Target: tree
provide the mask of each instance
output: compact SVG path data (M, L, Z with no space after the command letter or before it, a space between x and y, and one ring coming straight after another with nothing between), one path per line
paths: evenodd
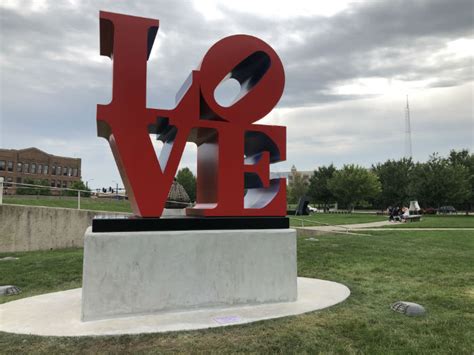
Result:
M351 164L352 165L345 165L342 169L335 172L333 176L328 182L328 187L339 203L347 207L348 209L353 210L355 204L367 202L369 200L377 197L381 190L381 185L376 175L372 172L360 166Z
M40 187L27 186L23 186L19 185L16 190L16 194L21 195L51 195L51 190L50 192L49 184L47 180L40 180L26 179L22 182L25 184L36 185L46 186L44 188Z
M458 205L464 202L471 197L472 192L469 180L469 173L468 168L460 164L452 164L450 160L441 157L435 152L426 163L420 163L416 164L410 189L413 195L415 195L424 207L439 207L445 205Z
M190 169L186 167L181 169L177 172L176 178L177 182L183 186L189 197L192 202L195 201L196 197L196 179L194 175Z
M467 169L468 173L468 182L470 189L470 194L465 196L465 200L459 203L465 206L466 211L466 215L471 210L474 203L474 154L470 154L467 148L459 151L451 150L448 159L452 165L458 165L463 166Z
M313 172L310 182L308 190L308 194L312 202L321 203L324 205L324 210L326 211L330 203L335 201L334 195L329 189L328 182L333 176L336 171L336 169L332 163L331 165L327 166L322 166Z
M91 190L86 186L82 180L78 181L74 181L69 188L73 190L82 190L81 192L81 197L90 197L91 193L90 192ZM77 191L65 190L64 190L63 194L67 196L77 196ZM86 192L82 192L83 191L88 191Z
M306 195L308 189L308 185L306 181L304 179L301 173L297 172L296 171L293 175L293 179L291 181L288 186L288 195L287 197L288 203L294 204L298 202L300 198Z
M398 161L394 160L387 160L385 163L372 166L372 170L377 176L381 184L381 192L376 202L377 202L378 207L384 208L395 205L402 206L408 205L410 198L409 188L412 172L414 168L414 164L411 159L404 158Z

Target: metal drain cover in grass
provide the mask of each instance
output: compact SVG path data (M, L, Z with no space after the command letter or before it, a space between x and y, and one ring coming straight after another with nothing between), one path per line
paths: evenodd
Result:
M425 314L426 312L425 308L417 303L401 301L399 301L392 304L391 307L392 310L409 316L420 316Z
M0 295L7 295L5 296L11 295L15 295L21 293L21 289L16 286L11 285L7 285L5 286L0 286Z

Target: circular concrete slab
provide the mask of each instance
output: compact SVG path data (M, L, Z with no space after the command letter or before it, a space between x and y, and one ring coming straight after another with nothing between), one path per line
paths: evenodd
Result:
M37 296L14 301L0 305L0 331L22 334L30 334L46 336L76 336L134 334L200 329L247 323L268 319L300 314L329 307L345 300L350 294L350 290L344 285L329 281L305 278L298 278L298 300L293 302L238 306L223 308L216 308L196 309L177 312L170 312L85 322L80 321L81 307L81 289L76 289Z

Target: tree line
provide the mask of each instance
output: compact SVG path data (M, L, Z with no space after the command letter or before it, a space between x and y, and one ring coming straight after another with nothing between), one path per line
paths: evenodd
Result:
M334 165L322 166L314 171L308 182L297 171L288 187L288 203L296 203L300 197L307 196L312 203L322 205L326 210L329 205L337 202L339 208L353 209L355 207L362 207L384 209L390 206L409 206L409 201L417 200L422 208L437 208L448 205L470 211L474 202L474 155L466 149L457 151L452 149L447 157L443 157L436 153L430 156L428 162L415 162L411 159L404 158L397 160L390 160L373 165L368 169L355 164L344 165L341 169L337 169Z
M474 155L466 149L457 151L452 149L447 157L443 157L436 153L430 156L428 162L415 162L411 159L388 160L383 163L378 163L368 168L353 164L344 165L340 170L333 165L317 167L308 181L300 173L296 172L288 187L287 195L289 204L296 204L300 197L307 196L313 204L321 205L326 210L331 205L337 202L339 208L352 209L356 207L384 209L390 206L409 206L409 201L417 200L422 208L438 208L442 206L452 205L458 209L471 210L474 204ZM176 179L185 189L192 201L196 200L196 178L190 169L186 167L178 171ZM17 187L17 194L50 195L51 191L46 180L24 180L25 183L45 186L43 187ZM89 190L81 180L70 185L70 189ZM66 195L78 195L75 191L65 190L61 194ZM84 193L83 196L87 196L91 193Z

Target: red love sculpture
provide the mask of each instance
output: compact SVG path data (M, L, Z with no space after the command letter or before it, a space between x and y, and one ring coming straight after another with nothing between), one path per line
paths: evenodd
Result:
M186 210L187 215L210 216L286 216L286 179L270 179L269 164L286 160L286 127L253 124L270 112L280 99L284 86L284 69L278 56L269 45L257 38L245 35L236 35L225 38L213 45L204 57L199 69L192 72L177 95L177 106L171 110L146 108L146 78L147 62L159 25L156 20L100 11L100 53L113 59L113 90L112 101L107 105L98 105L97 114L98 135L106 138L109 142L135 214L144 217L160 217L186 143L193 142L197 145L197 197L195 206ZM214 92L221 82L230 78L237 80L241 86L241 92L230 106L224 108L215 101ZM158 160L149 137L150 132L156 134L164 144Z

